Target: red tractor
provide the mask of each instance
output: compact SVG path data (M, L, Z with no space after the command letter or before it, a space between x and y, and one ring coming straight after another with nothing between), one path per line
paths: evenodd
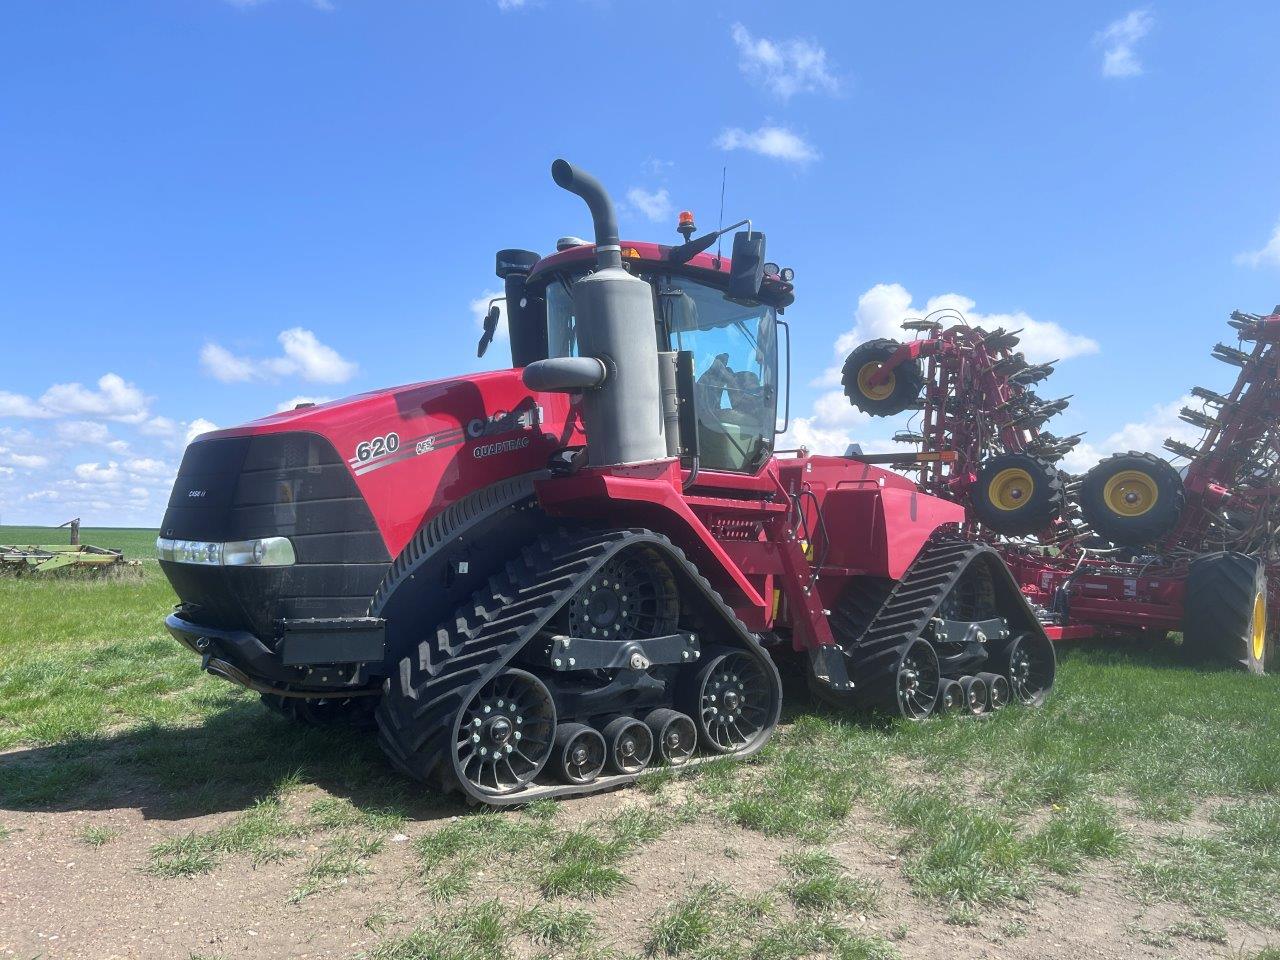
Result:
M1114 634L1182 632L1184 651L1199 660L1263 671L1280 603L1280 432L1280 308L1269 317L1235 312L1230 320L1241 340L1237 347L1217 343L1212 356L1241 369L1234 385L1225 395L1197 386L1191 391L1201 407L1184 406L1179 417L1204 433L1196 445L1168 439L1166 449L1189 463L1181 470L1153 454L1132 451L1107 457L1079 479L1064 474L1056 465L1080 437L1058 438L1042 430L1049 419L1065 407L1067 398L1045 402L1029 388L1052 373L1052 364L1032 365L1016 352L1017 332L989 331L958 324L946 329L932 318L904 323L917 338L904 344L880 339L858 346L846 361L844 383L849 400L868 413L887 416L913 408L920 410L921 428L900 432L895 438L919 448L903 466L920 471L920 488L966 507L966 536L996 545L1054 639Z
M279 414L202 437L187 448L157 543L161 564L181 601L165 624L213 673L261 693L266 703L303 722L371 720L392 764L408 775L495 805L625 785L650 766L756 753L777 725L783 691L775 661L798 661L818 697L841 708L880 709L918 720L946 708L979 713L1014 701L1037 705L1053 683L1053 646L995 550L957 536L963 508L919 491L910 480L856 458L785 455L777 450L781 313L793 302L792 273L764 261L764 234L749 228L734 235L732 260L708 252L724 230L693 238L692 215L682 215L678 245L620 241L612 203L596 179L557 160L554 182L585 199L594 220L595 243L567 239L548 257L514 249L498 252L496 269L504 282L513 368L384 390ZM479 352L493 340L498 314L491 311ZM789 368L789 333L780 348Z

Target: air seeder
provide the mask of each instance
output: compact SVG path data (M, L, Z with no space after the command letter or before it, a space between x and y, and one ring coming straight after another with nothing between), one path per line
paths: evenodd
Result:
M906 343L878 339L857 347L845 362L844 383L849 400L868 413L885 416L918 409L922 427L896 435L917 451L904 466L919 471L921 488L966 507L966 536L996 545L1054 639L1106 634L1182 632L1184 650L1197 659L1263 671L1280 601L1280 427L1280 309L1268 316L1232 313L1240 345L1216 344L1213 357L1241 369L1234 385L1225 395L1199 386L1191 390L1201 407L1183 407L1179 417L1204 432L1196 446L1169 439L1165 448L1188 464L1181 470L1153 454L1132 451L1109 456L1079 478L1059 470L1058 461L1079 442L1079 435L1060 439L1042 429L1070 398L1044 402L1030 388L1050 376L1053 364L1030 364L1016 351L1017 332L984 330L931 317L903 324L916 338Z
M774 448L791 338L781 314L794 300L792 273L765 261L765 236L751 227L734 235L731 260L709 252L724 230L694 238L693 216L682 214L679 245L620 241L611 200L594 177L557 160L554 182L585 200L593 218L595 243L565 239L550 257L516 249L498 252L497 273L504 280L512 369L384 390L287 412L196 440L184 457L158 542L161 564L182 601L166 625L213 673L258 691L268 703L305 722L372 718L391 762L410 775L491 805L625 785L649 766L758 752L778 722L782 692L776 660L797 660L818 696L839 708L884 710L917 720L946 709L980 713L1012 701L1038 705L1054 681L1053 647L995 549L957 536L965 510L864 459L787 454ZM499 314L491 312L479 352L492 342Z

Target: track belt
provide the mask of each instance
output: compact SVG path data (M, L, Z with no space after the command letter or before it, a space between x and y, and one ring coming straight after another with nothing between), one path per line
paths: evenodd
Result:
M1043 630L1027 605L1007 568L996 552L988 545L945 536L930 541L890 592L859 639L841 644L847 659L847 668L858 700L871 705L896 696L896 687L890 682L904 647L922 635L949 593L969 566L976 561L991 563L993 577L1006 582L997 584L997 590L1014 609L1002 610L1000 614L1023 629Z
M780 681L772 660L711 585L670 540L646 529L579 532L557 531L538 540L496 575L429 638L422 641L414 655L401 658L379 705L380 742L396 767L410 776L432 782L443 790L461 790L471 800L502 806L527 803L536 799L594 792L633 782L640 774L610 774L584 785L532 785L515 793L495 795L477 790L454 770L454 751L459 713L481 687L499 673L604 564L621 551L644 545L661 553L685 589L693 588L721 619L718 641L754 654L775 686L774 704L781 703ZM776 711L763 737L733 757L745 757L761 749L777 721Z

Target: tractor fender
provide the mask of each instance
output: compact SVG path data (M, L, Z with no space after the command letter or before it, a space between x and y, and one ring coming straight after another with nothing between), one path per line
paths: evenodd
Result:
M539 508L534 495L535 483L549 475L544 469L498 481L458 499L423 523L390 565L369 603L368 616L385 620L387 660L391 662L444 620L513 556L556 523Z

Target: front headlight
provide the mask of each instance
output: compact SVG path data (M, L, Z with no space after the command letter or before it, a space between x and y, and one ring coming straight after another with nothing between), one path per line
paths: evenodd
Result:
M283 566L292 565L297 561L291 541L285 537L268 537L253 540L226 542L228 543L161 538L156 541L157 557L162 560L181 563L216 566Z

